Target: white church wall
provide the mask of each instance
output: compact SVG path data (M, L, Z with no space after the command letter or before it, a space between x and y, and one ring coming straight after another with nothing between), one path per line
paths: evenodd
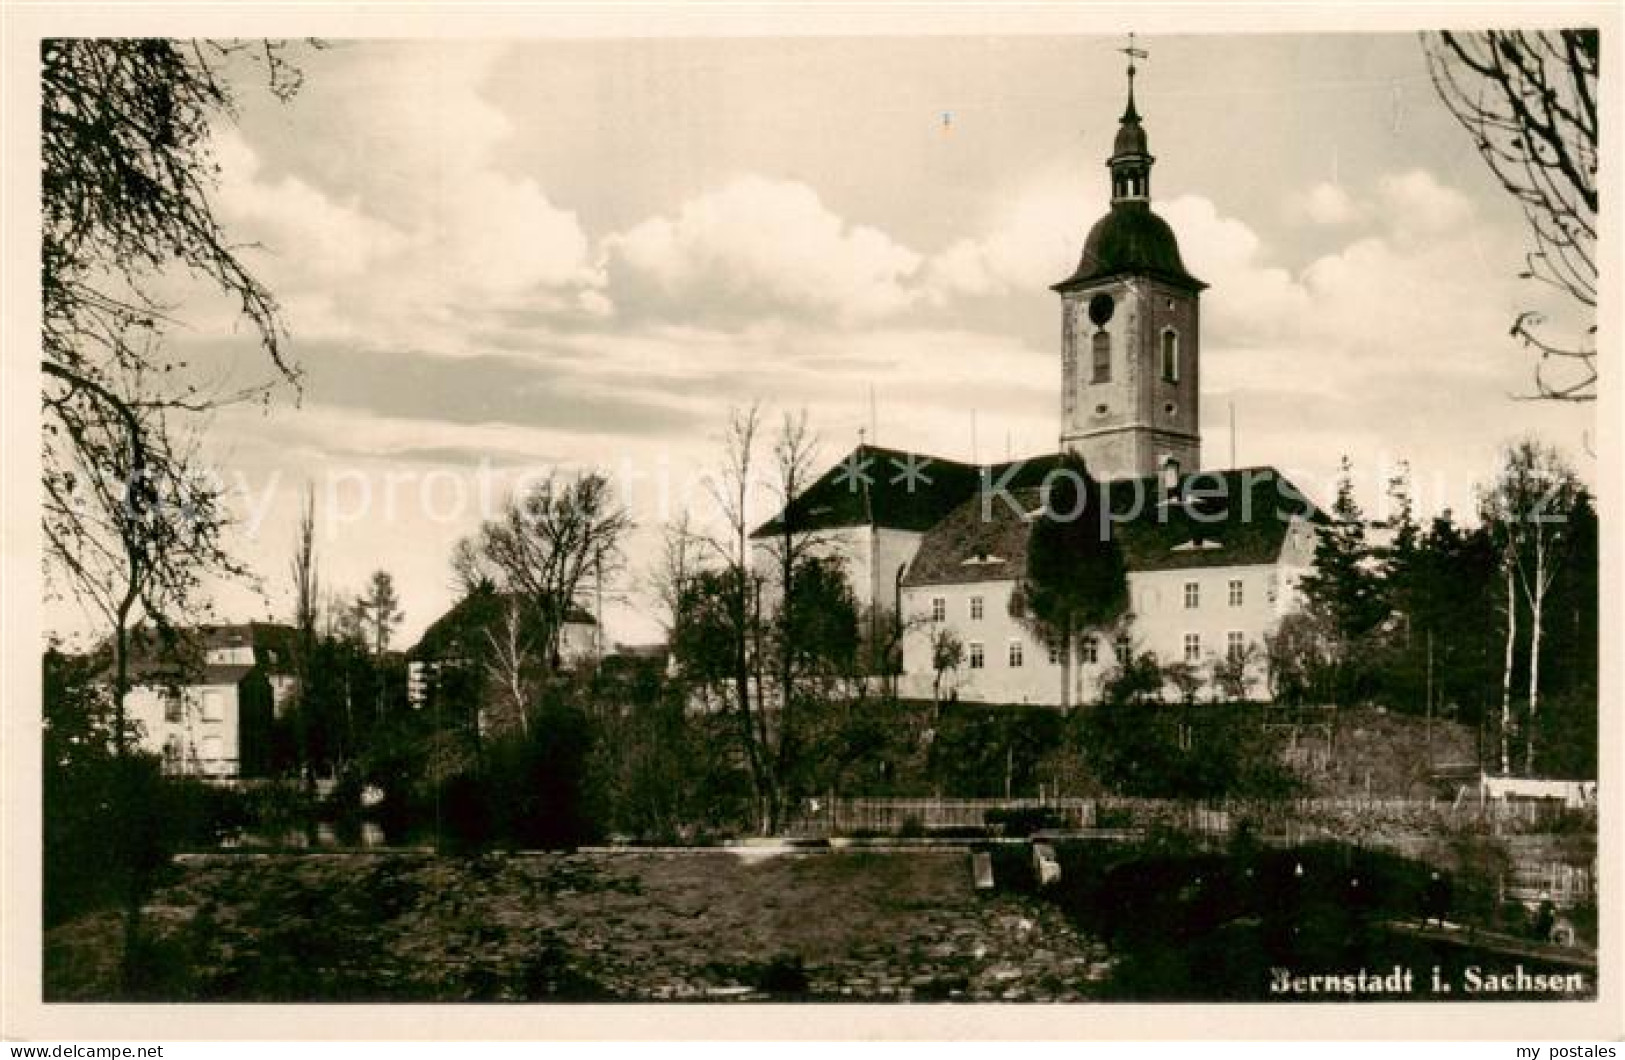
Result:
M1060 701L1061 666L1050 662L1047 646L1022 621L1010 615L1010 597L1016 583L1009 579L903 588L905 690L913 698L929 698L934 677L932 642L938 629L952 628L964 646L966 657L959 669L944 676L943 697L975 702L1052 704ZM973 665L972 652L980 644L981 665ZM934 602L941 600L942 619L934 619ZM1011 645L1020 646L1016 661L1011 656Z
M1131 572L1128 576L1131 618L1125 627L1134 653L1150 652L1163 664L1186 660L1188 642L1194 650L1193 662L1207 677L1214 662L1228 653L1233 635L1256 650L1249 672L1249 696L1259 700L1268 694L1262 643L1283 615L1298 607L1297 580L1302 574L1300 537L1295 553L1278 564L1221 566L1181 570ZM905 621L903 695L929 699L932 685L932 636L942 625L953 629L969 652L973 642L982 644L982 666L973 668L968 661L944 679L944 696L951 690L963 701L1060 705L1061 665L1051 661L1048 646L1008 612L1013 580L991 580L959 584L905 587L903 596ZM1072 702L1097 702L1104 678L1116 665L1114 633L1103 631L1080 638L1074 670ZM1009 644L1022 643L1021 666L1010 666ZM981 598L981 618L972 618L972 599ZM942 600L942 620L932 619L936 600ZM1215 690L1209 685L1200 698L1212 698ZM1187 606L1187 586L1194 587L1191 606Z
M1275 565L1238 565L1180 570L1133 572L1129 577L1133 621L1130 629L1135 652L1152 652L1161 664L1188 661L1202 670L1205 678L1211 666L1228 652L1232 636L1239 636L1241 645L1255 645L1257 656L1249 671L1252 697L1263 697L1265 690L1262 654L1264 636L1279 621L1279 604L1283 589L1283 570ZM1210 698L1213 689L1206 689L1201 698Z

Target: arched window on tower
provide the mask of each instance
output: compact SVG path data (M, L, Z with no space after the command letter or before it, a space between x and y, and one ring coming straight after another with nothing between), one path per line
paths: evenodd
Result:
M1092 340L1092 383L1110 382L1111 377L1111 345L1109 333L1103 329L1095 331Z
M1178 333L1171 328L1163 330L1161 337L1161 375L1164 381L1174 383L1179 382L1179 352Z

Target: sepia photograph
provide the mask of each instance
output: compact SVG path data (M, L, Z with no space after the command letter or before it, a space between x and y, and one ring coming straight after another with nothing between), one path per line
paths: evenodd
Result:
M800 1004L839 1037L842 1006L1090 1010L1201 1004L1356 1010L1579 1003L1576 1026L1597 1026L1619 904L1601 845L1609 786L1603 702L1617 699L1617 595L1599 591L1619 516L1615 367L1599 334L1605 254L1599 114L1620 97L1599 69L1618 11L1496 9L1389 28L1205 27L1075 7L1034 31L839 22L742 30L728 13L665 33L625 8L599 32L554 32L547 15L441 33L373 17L360 32L173 32L137 18L92 34L70 20L23 38L30 131L6 167L27 174L39 241L7 235L14 284L37 284L38 314L8 346L7 583L8 763L26 762L29 900L8 887L7 910L36 922L34 1003L68 1024L95 1005L650 1005L723 1021L762 1005Z

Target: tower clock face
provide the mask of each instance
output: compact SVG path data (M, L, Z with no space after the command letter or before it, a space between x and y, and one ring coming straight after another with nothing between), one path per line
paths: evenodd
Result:
M1104 326L1112 318L1115 308L1115 302L1111 295L1106 293L1101 293L1093 296L1088 305L1088 314L1091 321L1098 327Z

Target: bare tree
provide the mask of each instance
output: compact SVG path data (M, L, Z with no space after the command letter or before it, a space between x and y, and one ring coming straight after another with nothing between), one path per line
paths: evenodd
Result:
M46 503L70 514L46 526L53 549L76 586L76 596L107 621L111 634L115 752L125 754L129 731L125 715L135 628L146 623L150 635L140 648L149 652L162 647L179 659L177 616L193 616L207 605L200 592L204 577L214 574L245 578L248 572L224 551L221 540L228 521L213 481L199 466L195 438L170 425L163 405L143 402L139 370L131 370L135 378L125 389L135 400L100 406L97 412L71 421L74 439L63 475L47 478Z
M1508 664L1503 675L1503 716L1502 765L1504 773L1510 766L1506 732L1510 725L1511 648L1515 641L1517 611L1521 600L1530 617L1527 708L1523 769L1532 774L1536 757L1536 724L1540 707L1541 652L1546 598L1565 560L1572 535L1568 524L1582 490L1575 475L1554 449L1526 439L1507 450L1499 476L1484 498L1484 516L1501 543L1508 598Z
M533 639L527 626L523 601L517 595L509 594L502 597L500 614L496 622L483 631L491 651L486 657L485 666L489 678L501 689L521 733L528 736L530 709L530 682L534 674L536 659Z
M1599 34L1594 28L1554 31L1495 30L1472 33L1439 32L1423 35L1430 73L1439 95L1474 140L1478 151L1504 189L1516 199L1524 212L1532 242L1521 277L1548 285L1578 303L1594 320L1596 284ZM1577 341L1555 341L1538 333L1546 321L1538 310L1525 310L1516 317L1510 333L1538 355L1535 378L1538 397L1563 400L1596 399L1596 327L1594 321ZM1546 370L1554 363L1563 368L1554 379Z
M804 413L785 415L761 472L761 408L755 404L732 412L724 437L722 467L706 483L723 525L721 533L703 541L715 567L693 582L696 592L687 594L679 623L698 622L677 638L690 669L724 679L726 708L732 716L752 782L760 827L767 833L778 827L787 804L787 785L804 737L803 708L822 702L853 675L824 656L845 654L844 612L851 594L842 597L827 569L817 568L821 535L808 527L799 499L815 479L816 442ZM764 487L779 505L779 515L757 530L751 500ZM726 651L727 661L714 657Z
M762 702L761 657L762 630L760 577L751 565L752 495L755 488L757 439L760 429L760 405L754 403L746 409L733 409L723 440L723 463L720 472L706 482L725 527L724 536L709 542L722 568L717 582L721 598L718 618L727 642L730 703L757 800L759 821L765 831L778 798L776 779L770 764L768 719Z
M1502 775L1511 773L1511 742L1513 727L1512 683L1516 654L1519 603L1516 581L1516 535L1504 532L1498 535L1504 584L1502 604L1506 623L1504 643L1499 732L1499 762Z
M804 626L798 582L807 566L818 554L822 536L806 528L800 498L814 479L817 444L804 411L784 415L773 449L771 487L781 507L777 525L766 546L776 574L775 594L778 606L776 627L778 716L776 747L772 748L779 800L772 808L771 827L776 827L783 811L783 779L788 776L800 736L798 715L802 708L801 669L811 644L802 643L803 636L812 632L798 627Z
M534 646L547 670L556 671L562 666L561 647L564 627L591 585L619 567L621 542L634 526L630 516L614 497L608 478L590 471L566 482L554 475L522 495L511 499L502 514L484 524L476 536L458 545L452 565L465 585L490 584L503 592L521 595L535 625L538 643Z
M254 328L278 379L298 384L298 372L284 354L277 304L245 264L215 217L209 140L216 121L235 115L236 97L222 70L229 63L257 62L267 74L273 94L285 100L298 89L299 73L287 60L288 44L61 37L41 44L43 485L47 577L76 593L102 594L82 557L90 538L121 519L114 513L91 510L99 492L84 488L86 475L106 476L112 446L125 470L165 478L165 465L189 446L182 417L265 392L265 386L228 393L202 385L186 363L164 352L162 341L175 311L155 294L155 281L179 268L228 294ZM125 490L105 498L126 506ZM192 485L188 495L200 501L202 489ZM118 548L109 537L99 545Z
M647 592L658 604L661 611L660 621L665 625L669 639L673 639L682 617L683 596L692 579L700 570L702 540L694 528L691 512L685 511L663 530L660 555L646 579Z

